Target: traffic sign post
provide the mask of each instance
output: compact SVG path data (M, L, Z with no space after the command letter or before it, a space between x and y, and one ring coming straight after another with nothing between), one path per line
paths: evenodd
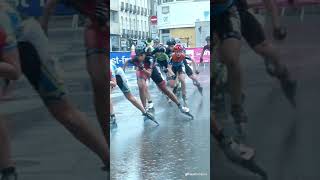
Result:
M151 24L156 25L158 20L157 17L158 16L151 16L150 19Z
M151 37L154 38L158 36L157 24L158 20L157 16L151 16L150 19L151 27L150 25L151 29Z

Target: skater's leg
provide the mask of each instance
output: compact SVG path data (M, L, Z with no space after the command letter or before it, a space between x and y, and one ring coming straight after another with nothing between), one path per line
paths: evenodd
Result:
M267 65L269 64L273 66L274 68L274 72L267 70L270 71L270 74L278 77L283 73L286 71L286 67L282 62L281 64L280 56L276 49L274 48L270 42L266 41L265 41L255 46L254 49L256 53L263 57ZM289 73L287 78L290 79ZM265 67L268 68L270 67Z
M11 156L11 150L10 139L7 125L6 124L5 119L1 117L0 122L0 170L10 167L14 167L14 163Z
M109 117L109 100L110 94L108 84L109 81L108 76L108 70L109 65L105 59L108 59L107 55L108 37L106 37L108 33L108 28L98 28L93 26L91 27L87 27L85 31L85 45L87 49L87 70L89 74L91 81L93 89L94 95L94 103L97 116L102 130L106 140L109 144L110 138L109 133L110 125L108 115Z
M146 91L146 99L149 101L147 102L152 101L151 96L149 91L149 87L147 86L150 84L146 84L147 88L145 89Z
M109 151L108 146L106 142L100 135L90 124L88 118L71 104L66 98L55 103L51 103L46 105L49 111L55 118L59 122L77 139L98 155L105 164L105 165L109 165Z
M183 73L180 73L178 77L181 83L182 91L182 95L186 97L186 88L185 77Z
M113 127L111 128L117 127L116 117L115 114L113 104L111 98L110 99L110 105L109 103L110 107L110 123Z
M33 45L29 43L19 43L19 50L21 55L22 63L22 70L32 86L36 89L46 106L52 115L63 125L80 141L88 147L99 156L107 166L109 162L109 152L108 148L107 141L100 137L98 132L89 126L88 119L77 109L76 109L66 97L63 83L57 74L54 70L49 68L44 64L42 62L37 51ZM48 79L48 81L44 81L41 79Z
M180 104L176 96L167 88L165 84L166 84L164 80L162 83L157 84L160 90L166 95L176 104L179 106Z
M114 115L115 113L114 114L114 109L113 104L111 98L110 99L110 115ZM112 91L110 87L110 93Z
M244 126L247 121L247 116L242 106L242 78L240 63L241 34L241 22L240 17L238 11L236 7L233 7L228 10L229 12L224 16L217 16L214 20L215 30L219 38L219 44L218 53L221 61L226 65L228 74L228 80L230 92L231 100L231 113L236 124L237 129L239 138L238 140L241 140L245 138L245 133Z
M240 46L241 48L240 40L233 38L229 38L222 42L221 46L219 49L221 52L221 59L224 64L226 64L228 71L228 80L230 84L231 100L233 105L234 104L240 105L241 103L242 82L241 76L240 59Z
M148 80L149 82L147 85L146 91L146 95L147 99L146 97L148 104L147 108L149 109L153 109L153 104L151 96L149 90L149 83L152 81Z
M147 89L146 91L147 87L146 80L141 78L138 79L138 84L140 99L142 103L143 106L146 107L147 93Z
M264 59L267 73L273 77L275 77L279 79L282 88L286 96L289 100L292 105L296 106L295 98L296 90L296 80L294 80L289 72L287 67L281 60L279 53L269 40L267 40L262 26L256 18L250 12L246 11L241 11L240 15L241 17L241 28L242 34L252 49Z
M129 92L130 93L126 93L124 94L127 99L137 108L143 113L144 113L146 112L142 104Z

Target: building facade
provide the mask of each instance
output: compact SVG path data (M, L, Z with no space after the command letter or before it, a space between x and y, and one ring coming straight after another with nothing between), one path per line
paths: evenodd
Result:
M110 16L111 22L110 26L111 30L111 38L110 42L113 51L122 51L129 50L132 44L136 44L138 40L145 39L150 36L150 16L153 12L152 3L150 0L120 0L118 1L110 1L111 9Z
M201 46L206 42L204 36L210 35L210 26L197 26L196 28L196 23L199 24L199 22L210 22L210 0L157 0L157 13L158 21L157 28L159 33L160 41L165 43L170 37L179 38L185 46L190 47L197 47Z

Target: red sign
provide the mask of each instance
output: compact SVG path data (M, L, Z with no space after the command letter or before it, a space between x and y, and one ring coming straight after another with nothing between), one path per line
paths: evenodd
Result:
M150 19L151 23L153 24L157 24L157 16L151 16Z

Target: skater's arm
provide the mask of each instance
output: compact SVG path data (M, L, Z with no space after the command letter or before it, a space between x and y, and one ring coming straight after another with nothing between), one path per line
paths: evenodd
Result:
M203 57L205 50L205 48L203 48L201 54L200 59L200 63L204 62L203 61Z
M168 64L168 69L167 67L168 71L169 75L168 73L169 77L170 77L175 75L172 69L172 65L170 64Z
M190 58L189 58L191 61L191 63L195 72L198 72L198 70L195 62L194 59Z
M116 84L116 79L115 78L111 78L110 85L112 88L116 87L117 83Z
M21 73L20 61L19 52L17 47L17 43L15 34L13 30L10 26L7 25L11 23L11 22L8 16L2 16L2 18L0 22L0 77L9 80L16 80L20 77Z
M123 71L125 72L126 69L130 60L126 60L123 66Z
M151 76L152 70L153 69L148 69L144 68L142 69L145 74L149 77Z
M60 1L61 0L48 0L45 5L43 11L43 15L40 20L41 25L43 29L46 33L47 35L48 33L48 25L50 17L54 12L57 5Z
M21 75L21 71L19 53L16 47L8 52L4 52L0 58L0 77L10 80L18 80Z

